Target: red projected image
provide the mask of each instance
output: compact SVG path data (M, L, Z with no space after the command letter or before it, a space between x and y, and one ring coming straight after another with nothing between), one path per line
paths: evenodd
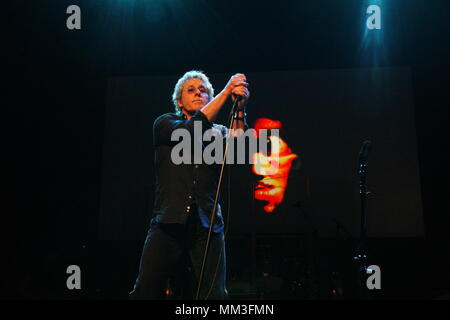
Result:
M293 160L298 157L280 137L272 135L268 137L271 143L271 152L267 156L262 153L254 153L253 164L252 168L254 173L263 176L255 188L254 195L255 199L269 202L264 206L264 210L269 213L274 211L278 205L282 203L288 181L289 172L290 172ZM256 132L259 136L259 129L277 129L281 128L281 122L263 118L256 121L254 127Z

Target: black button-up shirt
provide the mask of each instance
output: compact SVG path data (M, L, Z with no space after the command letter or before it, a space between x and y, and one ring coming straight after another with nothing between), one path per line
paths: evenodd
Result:
M194 164L194 155L191 156L192 164L174 164L171 158L172 148L181 141L171 141L172 132L177 129L182 128L190 132L192 138L194 134L194 121L200 121L202 125L202 131L213 128L221 130L225 141L226 127L210 122L201 111L197 111L189 120L174 113L163 114L156 119L153 126L153 137L155 157L155 165L156 179L154 213L156 217L156 222L165 223L177 223L184 224L190 214L198 214L202 225L209 228L209 221L214 203L220 170L220 164L207 165L203 162L199 164ZM219 232L223 230L223 221L221 207L218 202L215 217L214 232ZM192 141L191 146L196 142ZM198 212L193 212L194 208Z

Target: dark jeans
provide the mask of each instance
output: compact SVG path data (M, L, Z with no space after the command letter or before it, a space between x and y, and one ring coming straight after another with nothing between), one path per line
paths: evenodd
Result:
M194 213L189 218L186 225L178 224L164 224L152 222L142 252L138 276L133 290L129 295L129 299L149 299L154 300L167 298L165 291L169 279L171 279L171 284L175 284L176 298L189 299L195 299L197 291L198 284L208 232L208 229L201 226L198 216ZM225 246L223 232L217 233L212 232L204 274L202 287L200 292L199 299L227 299L227 292L225 287L226 275ZM217 273L214 280L214 274L217 269Z

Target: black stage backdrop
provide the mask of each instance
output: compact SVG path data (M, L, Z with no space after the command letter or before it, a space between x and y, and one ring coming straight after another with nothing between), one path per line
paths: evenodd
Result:
M3 107L10 112L4 117L6 145L8 205L2 212L2 256L0 288L2 297L25 299L126 299L137 273L140 254L153 203L151 124L158 114L172 110L169 98L175 81L185 70L204 69L218 91L232 73L243 72L249 77L252 93L248 111L250 124L259 117L270 117L283 122L282 136L299 156L293 166L284 203L272 215L261 211L261 202L251 202L249 186L242 182L256 179L246 167L233 169L228 251L230 292L236 294L236 282L256 283L256 278L269 269L293 286L310 266L324 285L318 289L327 300L336 276L350 270L359 230L357 158L361 143L368 138L374 143L369 156L368 186L376 195L368 201L369 258L383 269L381 298L437 298L449 292L450 284L448 190L448 143L450 87L449 0L384 1L376 0L289 0L278 2L227 0L155 1L125 0L96 1L88 0L29 1L17 0L5 5L0 15L5 23L2 54L4 87ZM381 5L382 30L366 30L367 6L373 4ZM74 263L82 269L82 290L68 290L66 268ZM66 8L77 4L81 10L81 30L66 29ZM317 231L312 254L306 256L303 234ZM302 298L288 290L278 297ZM224 123L228 108L224 109L218 122ZM223 205L227 204L225 187ZM291 207L300 201L301 207Z
M281 136L298 156L292 166L283 203L273 212L267 213L261 208L265 202L253 200L252 189L255 179L249 166L238 166L232 169L231 182L225 178L223 188L225 193L229 182L231 189L229 227L229 234L250 232L284 234L302 233L313 227L322 236L329 237L343 231L358 237L361 217L359 191L358 156L362 142L368 138L374 144L369 156L368 179L369 190L376 194L368 200L368 235L376 237L411 237L423 235L423 224L413 102L410 70L406 68L381 68L377 69L353 69L246 73L251 86L251 97L248 108L250 126L258 118L269 118L282 121ZM106 240L122 240L141 239L145 237L149 219L152 215L154 184L152 134L152 123L159 114L174 111L170 99L177 76L169 77L123 77L110 79L108 89L103 157L103 171L100 222L100 237ZM211 80L218 92L225 85L229 75L213 74ZM229 106L227 104L216 122L226 124ZM223 201L225 212L229 200L225 195Z

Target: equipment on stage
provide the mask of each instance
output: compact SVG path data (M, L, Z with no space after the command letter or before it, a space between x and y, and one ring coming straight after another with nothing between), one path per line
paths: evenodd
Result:
M367 245L367 211L366 213L367 196L374 194L368 190L366 182L368 164L367 163L368 155L371 148L372 142L368 140L363 142L359 155L358 168L358 173L360 177L359 189L360 199L360 211L361 215L360 226L360 234L359 243L353 258L356 263L358 280L357 287L359 292L358 296L364 299L368 299L368 290L366 284L368 262Z

